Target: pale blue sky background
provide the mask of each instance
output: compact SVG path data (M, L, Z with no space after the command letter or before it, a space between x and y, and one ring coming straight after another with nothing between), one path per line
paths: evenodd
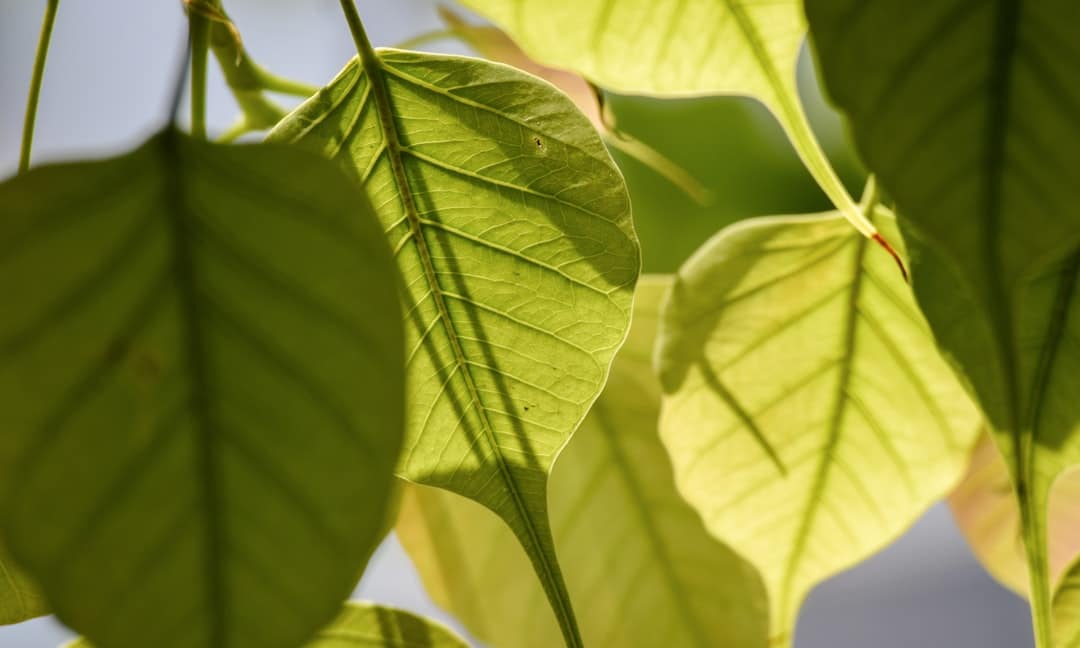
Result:
M891 547L860 566L829 581L813 592L803 611L796 634L796 648L1023 648L1032 646L1026 604L994 583L973 559L945 506L938 505ZM39 111L35 162L112 153L134 145L166 120L168 98L185 38L179 0L64 0L57 24ZM317 83L329 80L354 51L335 0L229 0L229 9L243 29L246 44L260 62L281 75ZM23 107L44 0L0 0L0 179L11 175L16 167ZM399 544L392 536L377 554L358 590L358 596L452 621L429 601ZM360 0L360 9L375 45L390 45L439 25L432 0ZM73 635L50 618L0 628L0 648L52 648ZM228 95L219 82L211 88L208 114L212 131L222 131L236 116Z

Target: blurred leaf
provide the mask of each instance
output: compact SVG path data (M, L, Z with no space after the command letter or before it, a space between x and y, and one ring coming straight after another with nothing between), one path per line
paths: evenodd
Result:
M701 514L708 529L759 568L769 591L772 645L789 645L800 602L816 583L865 558L899 535L953 484L962 472L977 431L978 416L937 351L908 289L885 255L868 253L869 242L850 229L835 213L821 215L759 219L730 227L709 242L681 269L661 319L658 360L664 393L660 432L673 460L678 489ZM882 214L876 219L886 234L895 237L893 220Z
M1051 646L1045 508L1051 483L1064 467L1079 461L1080 377L1071 313L1079 258L1075 253L1080 240L1080 186L1073 171L1080 166L1080 92L1073 80L1080 75L1080 50L1072 43L1080 26L1080 13L1074 0L978 2L949 0L920 4L917 12L907 0L807 0L807 9L827 89L851 119L855 141L869 167L878 175L926 252L912 254L913 263L924 265L915 282L918 299L940 343L962 368L992 424L1022 502L1025 542L1032 567L1036 628L1040 646Z
M975 449L966 475L949 496L948 501L958 525L975 554L988 572L1004 585L1024 597L1028 597L1029 585L1018 506L1007 468L991 437L984 433ZM1049 500L1048 526L1050 573L1051 583L1059 580L1073 558L1080 553L1080 470L1065 472L1053 485Z
M606 389L558 461L551 479L550 494L553 528L572 596L578 603L583 636L590 646L646 647L763 648L767 643L767 613L761 580L750 566L706 533L697 514L682 501L674 489L669 460L657 437L655 424L659 410L659 387L650 369L660 298L671 282L668 277L646 277L639 283L630 337L616 359ZM546 648L558 644L558 630L552 616L538 614L537 602L543 594L528 576L529 566L506 527L487 511L450 493L416 487L408 490L397 530L433 598L462 621L475 636L498 648Z
M1062 581L1058 584L1053 601L1053 625L1055 634L1053 648L1077 648L1080 644L1080 558L1071 564L1066 572Z
M408 438L398 473L408 480L451 490L485 505L508 522L529 555L570 644L577 645L575 622L551 538L546 495L549 468L603 387L612 357L626 334L640 259L624 182L592 126L565 96L544 82L506 66L468 58L382 50L377 58L349 64L331 84L275 128L270 139L305 143L357 172L365 181L404 276L407 332Z
M0 509L7 546L40 586L60 619L101 645L118 648L179 644L214 648L296 646L336 615L380 536L401 438L403 411L402 339L394 266L367 200L335 166L313 155L277 146L218 147L167 130L131 154L99 162L42 167L0 186L0 289L9 308L0 323L0 406L6 431L0 439Z
M46 615L49 611L38 589L31 581L12 561L6 549L0 544L0 625L14 624L33 618Z
M433 621L405 611L363 602L348 602L339 616L311 641L305 644L305 648L469 648L467 644L447 628ZM78 639L66 645L65 648L94 648L86 639Z

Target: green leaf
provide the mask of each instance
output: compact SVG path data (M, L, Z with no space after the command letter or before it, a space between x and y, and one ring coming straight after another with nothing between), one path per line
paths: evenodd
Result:
M1053 645L1050 634L1051 582L1048 541L1048 509L1052 485L1063 472L1080 460L1080 404L1075 395L1080 392L1080 298L1075 289L1080 267L1080 253L1054 264L1016 288L1017 303L1009 320L1014 323L1017 337L1006 353L1001 340L992 331L993 324L954 272L955 264L947 261L913 231L909 237L916 253L912 255L916 295L941 347L967 376L982 407L990 419L998 448L1002 452L1019 502L1022 535L1026 551L1037 643L1041 647ZM1004 365L1005 357L1015 362L1010 369Z
M911 256L923 275L914 274L917 297L940 343L964 371L995 431L1019 495L1030 564L1038 645L1049 646L1050 586L1046 565L1045 508L1050 484L1063 467L1080 459L1076 445L1080 414L1072 316L1080 227L1080 187L1072 171L1080 166L1080 91L1073 81L1080 73L1080 50L1072 43L1080 22L1073 0L979 2L948 0L920 4L917 12L907 0L807 0L807 10L827 89L848 116L862 156L894 199L917 247L926 249Z
M965 477L949 495L948 502L957 524L975 555L990 574L1001 583L1023 597L1028 597L1029 583L1019 509L1006 465L989 434L984 433L975 449ZM1050 492L1048 514L1048 553L1050 582L1056 582L1068 567L1070 562L1080 551L1080 470L1070 470L1056 480Z
M410 395L406 446L398 471L407 480L455 491L492 509L510 525L531 559L570 645L580 644L549 528L546 492L551 465L601 390L612 358L626 334L640 260L625 184L594 129L569 100L546 83L508 67L475 59L385 50L349 64L330 85L294 112L269 135L274 140L304 143L356 171L365 181L404 278L408 390Z
M708 529L759 568L770 596L772 645L789 645L799 605L813 585L875 552L898 535L949 488L962 473L979 424L976 412L938 353L908 289L885 255L869 254L869 244L834 214L756 219L730 227L702 247L681 269L662 316L657 358L664 392L660 434L672 457L679 491L701 514ZM891 236L896 236L893 220L880 212L876 222Z
M348 602L340 615L311 641L305 644L305 648L468 648L468 644L447 628L433 621L408 612L374 604L361 602ZM94 648L85 638L66 644L65 648Z
M1080 557L1069 566L1064 577L1058 585L1053 600L1053 625L1055 634L1053 648L1077 648L1080 644Z
M661 646L715 648L764 648L767 644L767 614L763 587L754 569L706 533L697 514L675 492L669 460L659 440L655 424L659 411L659 386L650 368L660 297L670 283L668 278L646 277L638 284L631 335L617 357L607 387L556 464L551 480L550 497L556 542L574 599L584 603L578 612L587 645L650 648ZM549 648L560 640L554 617L537 613L541 590L528 576L529 566L508 529L486 510L450 493L414 486L407 493L397 527L398 536L412 558L433 598L466 625L471 633L494 647Z
M179 644L211 648L296 646L336 615L380 536L403 429L402 329L393 262L366 199L334 165L311 154L279 146L219 147L167 130L131 154L109 160L40 168L0 186L0 289L7 307L0 323L0 405L6 429L0 440L0 518L9 550L34 578L59 618L97 643L114 648Z
M642 0L463 0L463 4L483 14L508 33L530 56L543 64L576 72L601 87L620 93L676 97L724 94L749 96L758 99L775 115L812 176L833 203L855 227L867 237L876 232L852 200L821 149L804 113L797 88L796 65L806 29L801 0L683 0L676 2Z
M38 589L20 568L15 566L6 549L0 543L0 625L14 624L30 619L48 614L48 609Z

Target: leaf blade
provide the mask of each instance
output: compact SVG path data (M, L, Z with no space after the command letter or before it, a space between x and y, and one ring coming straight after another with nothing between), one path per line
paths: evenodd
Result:
M640 257L631 222L625 184L592 126L570 101L547 84L501 65L463 58L380 50L375 58L351 62L325 90L298 109L271 133L271 139L307 144L354 170L366 183L406 281L407 383L418 404L409 414L406 448L398 472L408 480L453 490L491 508L511 525L533 562L570 645L580 644L547 519L546 483L551 464L600 391L612 357L625 337Z
M0 445L2 518L9 549L36 579L59 617L100 644L138 647L163 636L209 646L296 645L334 615L380 536L403 417L402 335L396 318L368 317L368 307L396 313L397 296L386 280L395 271L367 205L345 177L318 157L277 146L216 147L166 130L129 155L100 162L44 167L3 185L0 194L9 211L0 225L1 282L18 314L0 324L0 398L11 428Z
M639 282L630 337L617 358L605 390L557 463L552 476L550 499L557 546L568 574L568 586L575 600L588 602L580 615L583 637L589 644L645 648L663 642L678 646L766 646L767 637L764 593L754 569L705 532L695 512L682 501L675 490L667 458L654 427L659 410L659 387L651 372L651 357L661 297L670 284L670 277L646 276ZM409 492L397 527L398 536L420 572L427 589L436 601L463 621L474 635L495 646L544 647L559 639L552 619L534 614L538 588L518 585L528 568L505 527L488 512L452 494L414 486ZM496 601L486 594L494 591L503 593ZM613 565L634 565L620 573Z
M849 230L835 213L811 216L755 219L726 230L704 245L681 270L664 310L657 356L664 396L660 427L662 440L672 456L679 491L700 512L709 530L761 570L770 598L771 640L788 646L800 603L814 584L875 551L897 535L948 488L961 471L977 427L976 414L940 358L906 288L881 255L868 255L868 243ZM878 224L892 232L890 219L878 218Z

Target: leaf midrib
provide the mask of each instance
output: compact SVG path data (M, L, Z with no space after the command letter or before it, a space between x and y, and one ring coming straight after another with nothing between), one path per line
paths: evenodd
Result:
M795 603L792 599L794 580L810 535L810 529L815 520L833 463L831 458L839 442L841 427L847 402L847 391L850 381L855 354L859 312L858 305L864 276L863 266L868 239L859 236L853 257L852 278L844 324L845 329L842 344L842 359L837 383L836 398L829 421L828 437L810 489L807 493L806 511L795 534L793 548L785 567L780 593L780 613L777 622L783 624L782 631L785 639L793 628L787 627Z
M511 498L524 526L543 574L547 589L557 592L562 589L543 550L544 544L532 520L532 516L521 497L520 489L503 456L492 426L453 323L422 228L421 215L416 207L402 157L403 147L400 140L382 64L373 49L368 48L358 56L363 73L369 77L372 98L375 102L385 146L385 152L398 187L411 235L417 249L432 296L450 343L457 365L479 415L485 438L492 449L500 475L509 488ZM573 618L562 596L552 596L553 601L559 610L560 626Z
M224 539L221 494L218 471L219 463L215 440L216 426L211 415L210 396L212 389L206 362L207 347L199 313L199 295L196 287L194 254L192 250L193 221L186 215L192 213L184 186L184 164L176 163L172 172L166 174L165 191L170 194L172 209L166 210L172 246L172 264L182 323L183 357L191 382L191 408L195 422L195 437L199 475L206 522L205 548L207 555L205 568L208 585L209 630L207 646L217 648L225 645L227 608L224 573L222 568ZM178 161L181 157L179 133L170 129L162 138L163 153Z
M676 609L690 630L696 644L702 648L707 648L710 644L702 629L700 620L691 605L692 597L672 567L672 560L661 534L649 512L650 508L630 462L619 442L618 436L608 414L607 406L599 399L594 405L591 414L595 416L608 446L617 472L625 486L633 509L655 554L659 557L660 570L671 593L677 601Z

